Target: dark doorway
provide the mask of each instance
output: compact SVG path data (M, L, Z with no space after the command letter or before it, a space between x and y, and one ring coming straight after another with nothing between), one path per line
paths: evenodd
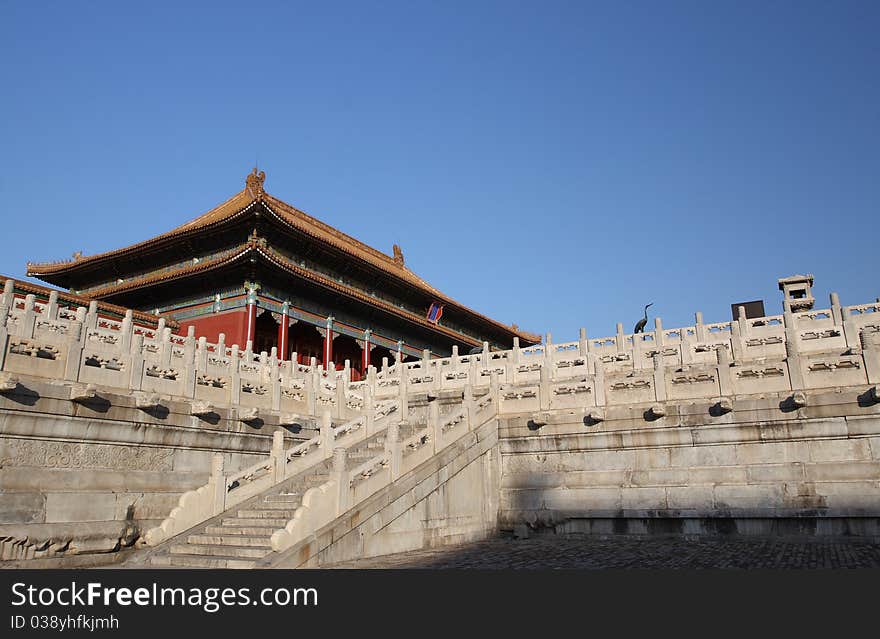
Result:
M370 354L370 365L374 366L377 370L381 370L383 358L387 358L389 366L395 362L391 352L388 348L381 346L374 346Z
M256 318L254 329L254 337L253 352L258 354L264 351L270 353L272 348L277 346L278 330L279 326L269 311L265 311Z
M338 335L333 342L333 357L337 370L343 369L345 360L349 359L352 375L352 381L359 381L362 377L362 350L357 341L353 337L346 335Z
M291 325L289 329L288 337L291 353L296 352L298 363L308 365L310 362L311 357L315 357L318 364L323 364L323 354L324 338L315 326L300 321Z

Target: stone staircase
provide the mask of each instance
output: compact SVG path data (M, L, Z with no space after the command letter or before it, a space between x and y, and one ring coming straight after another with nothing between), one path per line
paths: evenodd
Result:
M271 552L270 540L273 533L286 525L300 505L306 491L329 481L332 460L325 461L214 517L147 551L146 555L132 560L129 565L138 564L152 566L199 568L252 568L257 561ZM386 432L381 432L351 448L348 452L347 467L353 467L381 453L385 446ZM400 428L399 439L404 439L425 425L406 424Z
M167 548L161 548L149 557L149 564L156 566L219 568L251 568L256 560L271 552L270 537L274 531L286 525L300 505L305 491L326 481L330 477L327 464L322 464L320 469L313 470L305 477L280 490L273 488L271 494L263 494L225 512L209 521L166 542Z

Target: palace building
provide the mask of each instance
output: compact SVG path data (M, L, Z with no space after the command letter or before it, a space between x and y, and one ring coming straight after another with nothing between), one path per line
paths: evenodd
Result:
M295 354L300 363L308 363L313 356L321 364L350 362L353 379L359 379L369 365L380 366L383 358L419 357L426 348L434 356L447 356L454 345L464 352L488 342L491 348L509 349L517 337L522 346L538 343L539 337L481 315L435 289L406 267L401 249L395 244L391 256L368 246L265 192L265 173L256 169L246 177L245 188L217 207L168 232L130 246L91 256L76 254L72 260L53 263L27 263L27 273L83 297L164 317L183 334L195 326L195 334L216 342L223 333L227 344L251 342L254 353L277 348L278 358L287 360Z

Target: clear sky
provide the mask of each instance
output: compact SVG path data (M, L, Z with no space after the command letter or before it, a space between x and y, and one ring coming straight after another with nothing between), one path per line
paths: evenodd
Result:
M824 308L832 289L848 304L869 302L878 296L880 168L880 2L875 1L463 2L53 2L0 0L0 186L3 238L0 273L21 278L27 261L48 261L109 250L154 236L209 209L239 190L255 161L267 172L267 191L387 253L398 242L410 268L452 297L498 320L563 340L576 339L579 325L595 336L612 334L619 320L629 332L648 301L667 327L690 324L697 309L710 321L729 320L731 302L764 298L768 312L782 312L776 278L802 272L814 273L817 302Z

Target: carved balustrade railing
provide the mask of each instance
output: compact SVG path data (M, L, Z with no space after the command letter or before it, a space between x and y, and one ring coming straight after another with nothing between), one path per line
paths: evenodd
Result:
M354 446L384 431L399 418L400 401L379 401L361 416L334 427L330 410L323 413L319 435L285 449L283 431L277 430L273 435L273 445L267 459L261 460L244 469L231 473L224 473L224 457L219 453L214 456L211 477L205 485L183 494L178 501L178 505L162 523L147 532L145 539L148 545L154 546L233 507L279 483L316 467L334 456L334 451Z
M144 394L188 398L199 405L193 412L200 415L205 407L227 405L240 409L246 418L267 410L283 416L318 415L329 409L335 419L350 420L363 414L366 399L418 398L460 392L466 386L483 389L496 374L501 385L504 411L602 406L654 401L877 383L877 351L880 338L880 302L842 307L835 293L831 295L831 308L804 311L707 324L698 312L692 326L665 329L659 317L645 333L624 333L621 324L614 336L589 337L583 328L577 341L554 343L549 333L542 344L496 352L484 345L482 352L462 356L454 346L449 357L435 358L426 351L417 361L393 364L379 371L370 366L362 382L350 382L348 372L279 360L274 352L255 354L250 348L209 343L192 335L174 336L161 318L156 329L136 325L130 312L121 321L100 317L95 304L68 312L52 302L37 302L33 296L16 297L8 283L0 300L0 370L8 387L16 375L41 377Z

